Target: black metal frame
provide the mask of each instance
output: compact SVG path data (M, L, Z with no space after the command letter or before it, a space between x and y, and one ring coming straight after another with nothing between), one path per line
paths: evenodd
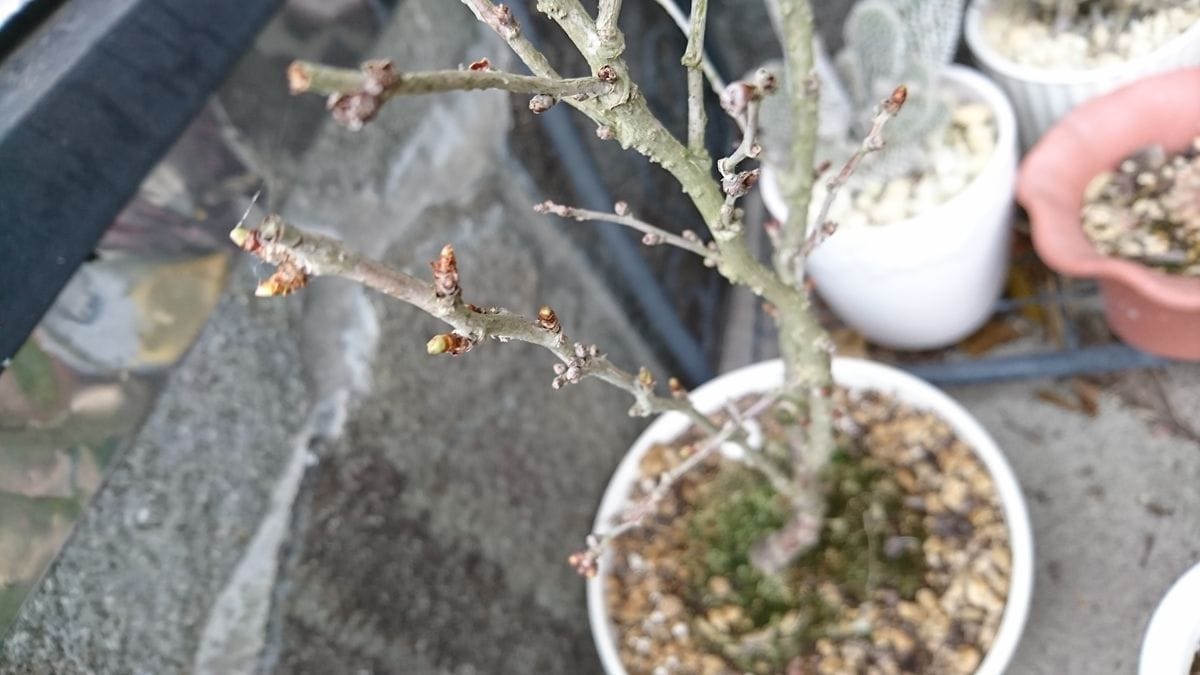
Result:
M280 0L70 0L48 16L17 45L0 45L0 54L8 55L0 66L0 371L21 345L137 187L224 78L280 4Z

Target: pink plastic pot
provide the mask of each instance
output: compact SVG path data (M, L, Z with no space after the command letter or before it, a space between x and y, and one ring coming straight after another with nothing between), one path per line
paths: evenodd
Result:
M1168 275L1131 261L1109 257L1097 251L1083 232L1080 215L1085 187L1096 174L1113 169L1129 154L1149 144L1160 143L1169 151L1182 149L1200 134L1200 69L1186 69L1144 79L1075 108L1043 137L1021 164L1017 186L1018 200L1029 212L1035 248L1047 265L1067 276L1097 278L1104 298L1106 318L1114 333L1133 346L1154 354L1175 359L1200 360L1200 278Z

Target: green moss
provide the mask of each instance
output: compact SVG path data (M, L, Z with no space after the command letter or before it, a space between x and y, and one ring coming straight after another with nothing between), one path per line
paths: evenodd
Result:
M2 645L8 626L16 616L24 599L31 589L29 585L22 583L12 583L8 584L0 584L0 645Z
M33 341L29 340L20 349L14 357L10 367L18 387L34 408L43 409L50 406L56 401L58 394L53 363L49 356L38 347Z
M759 573L748 560L752 544L783 525L788 518L788 506L759 475L741 467L729 466L705 487L697 502L702 505L688 519L690 600L701 616L716 608L738 607L743 620L729 631L734 644L741 638L770 636L771 649L755 648L753 658L742 658L730 652L730 641L714 645L739 668L756 672L776 670L797 654L807 651L816 639L832 634L838 611L818 592L821 583L834 583L847 604L854 605L870 597L873 592L887 587L910 599L923 582L924 564L921 547L925 535L920 515L902 507L900 490L885 467L869 457L838 452L830 463L822 482L825 486L828 511L820 542L778 578ZM727 583L730 591L720 596L713 591ZM885 545L886 540L899 537L890 547ZM898 547L895 542L906 542L908 546Z

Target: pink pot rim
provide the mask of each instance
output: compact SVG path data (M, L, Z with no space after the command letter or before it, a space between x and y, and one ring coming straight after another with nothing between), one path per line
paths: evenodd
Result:
M1114 168L1127 155L1151 143L1161 143L1169 150L1180 150L1200 134L1200 68L1188 68L1146 78L1077 106L1044 135L1022 162L1017 181L1017 200L1029 213L1035 249L1048 266L1068 276L1100 278L1124 283L1156 303L1181 311L1200 311L1200 279L1168 275L1132 261L1108 257L1098 252L1083 233L1080 215L1085 187L1096 174Z

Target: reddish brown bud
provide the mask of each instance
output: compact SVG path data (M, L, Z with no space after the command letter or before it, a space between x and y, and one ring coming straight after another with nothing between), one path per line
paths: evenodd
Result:
M543 94L539 94L531 97L528 105L529 109L535 114L541 114L551 109L557 101L553 96Z
M378 96L364 92L357 92L349 94L332 93L327 101L327 107L335 121L353 131L357 131L376 116L381 106L381 102Z
M574 208L559 204L549 200L543 202L533 206L534 211L541 214L552 214L557 216L566 218L571 217L575 217Z
M886 109L893 114L899 111L906 101L908 92L906 86L902 84L896 87L889 98L885 102Z
M688 394L687 391L679 380L674 377L670 377L668 381L668 388L672 396L677 399L686 399Z
M813 179L817 178L828 170L832 166L831 160L826 159L819 163L814 169L813 174Z
M307 92L311 86L312 79L307 65L299 61L294 61L288 66L287 73L287 77L290 94L295 95Z
M430 263L433 273L435 292L438 298L456 297L461 295L455 252L451 244L446 244L442 249L438 259Z
M543 306L538 310L537 325L545 330L554 333L558 333L562 330L561 325L555 313L551 307L547 306Z
M489 71L491 67L489 59L485 58L481 58L468 65L468 70L473 71Z
M612 66L607 64L600 67L595 76L602 81L607 83L611 83L616 81L618 77L616 69Z
M754 78L754 84L762 93L767 94L773 93L778 88L778 82L776 76L765 69L760 69L756 71Z
M230 232L230 239L241 249L247 252L256 253L262 248L262 242L259 230L250 230L239 225Z
M577 573L587 578L593 578L598 572L598 564L595 556L588 551L582 551L571 554L568 559L568 562Z
M303 288L307 283L309 276L305 270L291 260L285 260L279 264L273 274L267 279L259 284L254 294L259 297L267 297L286 296Z
M754 87L742 81L736 81L726 86L721 95L720 102L723 109L731 116L738 117L744 113L749 103L755 96Z
M437 334L426 343L427 354L436 355L446 353L453 355L457 355L465 353L471 350L474 345L474 341L467 337L454 333Z
M738 198L746 195L759 179L760 169L754 169L749 171L742 171L735 174L730 174L722 179L722 186L726 195L731 197Z
M498 26L515 29L516 24L510 9L507 5L499 4L494 7L493 12Z

